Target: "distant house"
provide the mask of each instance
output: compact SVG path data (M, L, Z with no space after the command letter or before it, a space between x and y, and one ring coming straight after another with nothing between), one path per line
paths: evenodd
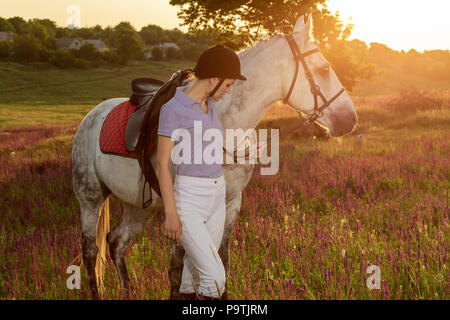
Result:
M165 42L161 44L160 43L159 47L164 50L165 50L171 47L177 49L175 50L180 50L180 48L177 44L173 43Z
M147 60L152 58L151 50L155 47L157 47L157 45L149 45L151 46L146 46L144 49L144 59L148 59Z
M155 47L160 47L163 51L164 57L166 57L166 50L169 48L175 48L178 52L180 49L180 48L177 44L173 43L165 42L158 45L156 45L146 46L144 50L144 58L147 59L151 59L152 57L151 50Z
M67 38L59 38L57 39L56 40L56 45L58 49L71 50L77 50L82 46L81 41L77 40L79 39Z
M106 45L102 40L82 40L81 42L81 46L87 43L91 43L92 44L96 47L98 51L102 52L103 51L109 50L109 49Z
M0 32L0 41L13 41L14 38L11 33L7 32Z

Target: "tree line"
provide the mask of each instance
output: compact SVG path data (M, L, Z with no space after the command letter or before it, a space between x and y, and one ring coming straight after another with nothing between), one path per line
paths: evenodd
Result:
M401 66L401 72L407 73L411 72L422 77L431 78L447 79L450 69L449 50L433 50L422 53L412 50L405 52L394 51L386 46L378 43L367 44L359 40L348 40L355 25L350 23L346 24L341 20L339 12L333 13L329 10L327 4L328 0L251 0L231 0L227 1L219 0L170 0L170 4L179 8L178 16L182 21L181 25L188 27L189 32L196 32L213 28L216 35L215 41L225 44L234 49L242 49L259 39L269 37L277 33L287 34L293 31L293 27L298 19L303 15L311 14L313 18L313 36L318 42L319 49L332 66L345 88L350 91L362 80L370 80L390 68Z
M205 32L195 34L185 33L176 28L168 30L152 24L142 27L139 32L128 22L124 21L113 27L109 26L104 28L99 25L88 27L71 29L57 26L54 21L47 19L30 19L26 21L20 17L14 17L6 19L0 17L0 31L7 32L13 35L13 41L0 41L0 60L7 60L21 62L47 62L61 68L70 67L78 67L83 68L94 67L104 64L126 64L133 60L143 60L146 47L152 47L151 52L152 59L158 60L167 59L171 60L175 59L196 60L201 52L213 44L213 38ZM56 42L57 38L70 38L82 40L102 40L110 50L100 52L92 43L86 43L77 50L64 50L58 48ZM180 49L168 48L165 52L157 45L164 42L172 42L178 45Z
M313 14L313 36L318 42L319 48L331 65L346 89L351 91L360 80L373 78L389 68L401 66L401 71L430 79L447 79L450 68L449 50L434 50L421 53L414 50L406 52L393 50L382 44L376 43L367 44L359 40L349 40L353 27L352 23L345 25L341 20L338 13L332 14L327 7L327 0L273 0L269 2L262 0L236 0L230 1L212 0L208 1L190 0L170 0L171 5L180 7L179 18L183 21L181 25L189 26L187 34L178 29L167 30L152 24L143 27L138 31L128 22L122 22L115 26L103 27L99 25L92 27L73 29L56 26L56 23L48 19L31 19L27 21L19 17L5 19L0 17L0 31L7 31L14 35L14 42L0 41L0 60L12 60L28 62L39 61L48 62L60 67L82 67L97 66L101 64L126 64L130 61L144 59L145 46L154 46L152 50L152 59L179 59L195 61L206 48L218 43L224 44L237 51L252 45L258 40L270 37L276 33L290 33L300 15ZM85 44L80 49L69 52L56 47L55 38L101 39L111 50L100 52L91 44ZM157 44L164 42L172 42L177 44L181 49L168 48L164 54Z

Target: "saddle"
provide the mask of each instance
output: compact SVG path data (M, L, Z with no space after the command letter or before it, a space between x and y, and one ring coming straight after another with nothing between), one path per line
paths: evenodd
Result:
M143 208L146 208L152 201L152 194L150 189L150 200L144 201L145 190L148 183L161 198L158 179L150 160L152 154L156 151L157 139L156 129L159 123L159 118L161 107L175 95L176 88L182 85L183 81L188 78L189 74L194 72L190 69L176 71L171 77L169 81L165 83L159 80L150 78L140 78L132 80L132 94L130 98L130 103L136 106L127 123L124 136L126 149L129 152L135 153L141 169L141 178L145 179L142 197L143 199ZM147 146L150 141L154 147L150 152Z
M125 141L126 151L134 153L138 145L141 126L146 112L154 95L161 86L165 83L160 80L149 78L137 78L132 81L132 95L130 98L130 103L135 106L135 109L128 120L125 131Z

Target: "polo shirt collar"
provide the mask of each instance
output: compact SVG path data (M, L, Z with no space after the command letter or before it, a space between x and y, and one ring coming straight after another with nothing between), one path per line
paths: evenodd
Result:
M185 95L184 90L188 88L187 84L186 86L180 86L176 88L175 98L179 101L184 105L189 105L189 106L193 105L197 105L201 107L200 103L197 101L193 99L186 94ZM214 104L214 99L211 97L207 97L207 102L209 107L210 106Z

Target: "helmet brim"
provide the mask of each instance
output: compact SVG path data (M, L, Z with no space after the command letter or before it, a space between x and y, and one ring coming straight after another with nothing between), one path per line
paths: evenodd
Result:
M235 79L244 80L244 81L248 79L246 77L242 75L239 75L235 77Z

